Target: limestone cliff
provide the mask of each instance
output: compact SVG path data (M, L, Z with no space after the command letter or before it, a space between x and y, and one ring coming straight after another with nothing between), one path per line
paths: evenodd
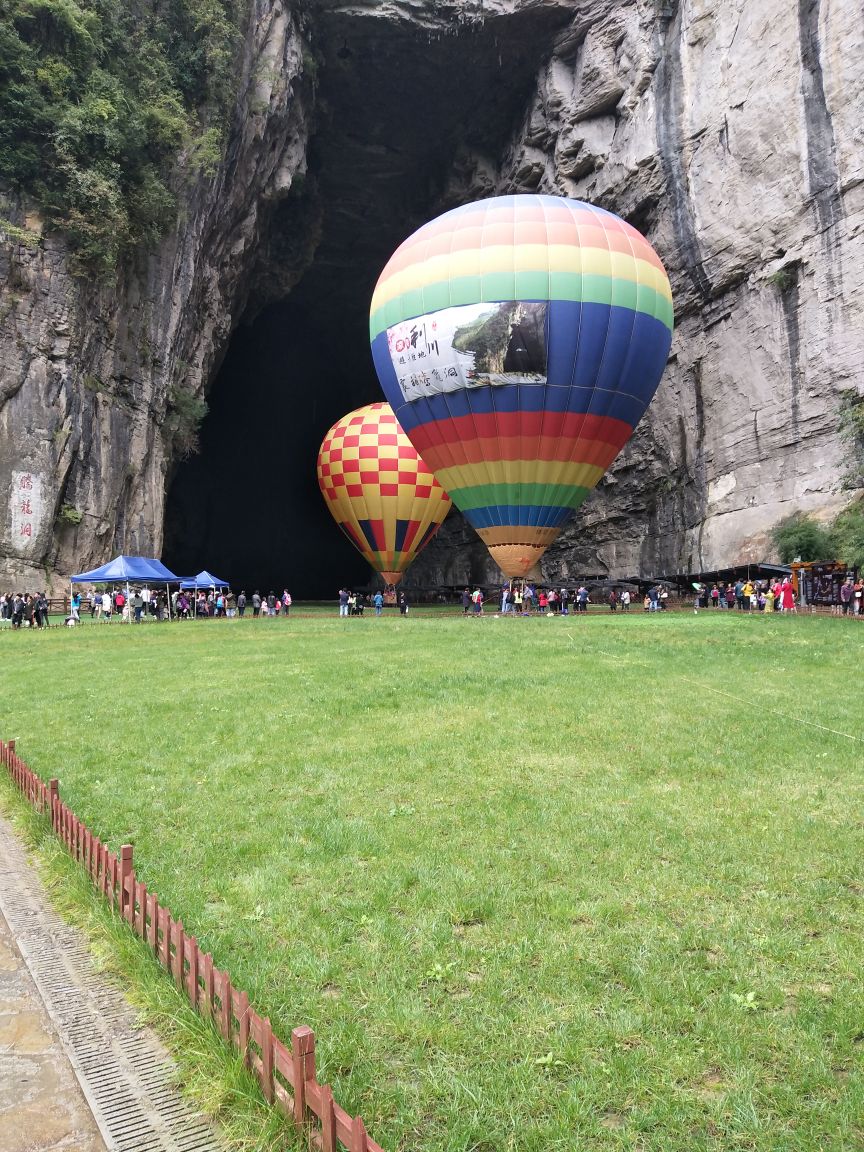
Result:
M182 209L174 229L153 253L140 255L108 282L94 283L73 275L62 234L41 235L41 221L7 196L2 213L26 232L0 232L0 429L0 575L3 581L41 587L53 572L67 575L119 553L161 554L165 489L173 453L182 447L182 413L173 408L178 394L202 396L247 299L250 281L266 239L269 219L305 167L309 102L303 86L302 39L296 18L284 4L255 0L238 70L238 92L230 143L223 162L212 176L184 177L182 157L176 179L183 182Z
M652 239L672 278L678 324L665 380L631 444L543 562L549 576L605 571L615 575L697 569L768 555L770 526L795 508L830 513L849 497L836 491L841 457L837 413L844 390L864 391L864 154L863 9L851 0L405 0L288 3L255 0L243 51L229 150L214 177L189 182L180 221L158 250L120 270L115 284L94 286L70 276L62 236L48 235L32 248L10 235L0 254L0 577L32 579L34 571L68 572L119 551L161 552L165 490L179 442L172 434L172 398L179 386L201 396L210 384L234 327L264 302L301 288L356 307L395 244L426 217L469 197L516 191L554 192L596 202L626 217ZM415 581L455 583L494 575L460 523L448 524L417 564ZM40 223L15 204L1 213L38 232Z
M797 509L828 515L850 499L839 487L843 450L837 434L841 395L851 388L864 395L864 152L861 147L864 118L864 13L859 5L808 0L677 0L661 3L586 3L577 3L571 25L558 37L528 110L503 159L478 155L461 174L463 194L508 191L554 192L598 203L624 216L651 238L673 280L677 329L664 381L632 442L544 559L544 572L553 577L590 573L658 575L771 558L771 525ZM425 563L446 552L446 535ZM474 552L475 574L491 571Z

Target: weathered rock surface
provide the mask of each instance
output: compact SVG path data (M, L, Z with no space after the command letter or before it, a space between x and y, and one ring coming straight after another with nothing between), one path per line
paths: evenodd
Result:
M288 7L258 0L244 51L241 88L229 156L214 178L191 183L184 223L143 266L124 269L117 285L99 290L72 280L57 236L32 251L11 244L0 248L0 342L0 577L75 569L120 550L159 553L170 461L161 427L177 380L203 391L243 313L292 290L302 275L305 292L367 293L393 245L423 218L472 196L515 191L553 192L594 201L628 218L652 239L672 278L678 324L667 372L648 414L619 460L543 561L550 578L582 573L645 574L700 569L770 555L770 526L797 508L828 515L849 498L837 488L843 460L837 413L845 389L864 393L864 9L848 0L474 0L398 0L306 3L303 37ZM456 583L495 575L460 523L448 524L416 564L414 583ZM18 485L27 474L38 484L39 506L24 537ZM303 88L304 51L321 65L315 84ZM301 197L289 191L308 165L312 174ZM81 524L62 523L64 505L82 512Z
M579 2L571 26L559 37L520 129L491 176L488 156L463 177L466 190L553 192L591 201L622 214L650 237L672 277L677 326L670 361L657 395L632 441L544 559L543 571L552 578L581 574L644 575L693 571L771 557L770 528L796 509L830 516L850 499L839 487L844 447L838 438L838 408L845 389L864 394L864 151L861 146L864 120L864 14L859 5L802 0L677 0L663 4ZM432 582L453 568L449 555L439 570L438 554L450 552L449 523L418 564L415 580Z
M42 587L51 574L83 570L119 552L160 555L172 436L165 433L174 389L202 395L246 300L272 213L305 168L308 104L302 89L302 41L295 17L284 3L256 0L243 53L234 126L226 159L213 176L177 174L187 182L177 227L150 256L121 269L116 282L96 285L71 276L63 237L47 234L38 246L0 242L0 576L5 584ZM3 214L24 225L24 210L12 204ZM37 232L39 220L26 221Z

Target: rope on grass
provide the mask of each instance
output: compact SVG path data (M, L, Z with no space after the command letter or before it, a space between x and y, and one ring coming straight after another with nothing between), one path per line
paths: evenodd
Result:
M864 743L862 738L830 727L773 709L763 709L766 713L829 733L857 743ZM712 693L723 696L738 703L747 705L753 702L693 679L685 676L680 676L680 679ZM601 654L606 655L618 660L624 659L620 654L599 650ZM571 645L575 646L575 639L569 631L565 633L570 640Z
M762 709L767 713L786 720L791 720L803 725L809 726L859 743L864 743L861 737L846 733L809 720L772 709ZM745 699L717 688L713 685L709 685L682 675L681 679L713 694L724 696L738 703L747 705L752 704L752 700Z

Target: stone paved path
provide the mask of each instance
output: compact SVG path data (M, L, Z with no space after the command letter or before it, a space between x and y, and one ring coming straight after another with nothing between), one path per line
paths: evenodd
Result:
M178 1070L156 1035L142 1024L118 988L94 968L85 937L60 919L48 904L40 880L8 822L0 816L0 1152L220 1152L220 1141L210 1125L183 1100L177 1087Z
M72 1067L4 917L0 912L0 1152L104 1152L105 1146Z

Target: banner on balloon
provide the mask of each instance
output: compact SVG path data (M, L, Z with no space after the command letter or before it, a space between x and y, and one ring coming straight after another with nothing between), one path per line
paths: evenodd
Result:
M515 302L478 304L455 307L394 325L387 329L388 350L399 387L405 401L473 388L514 384L546 384L547 302Z

